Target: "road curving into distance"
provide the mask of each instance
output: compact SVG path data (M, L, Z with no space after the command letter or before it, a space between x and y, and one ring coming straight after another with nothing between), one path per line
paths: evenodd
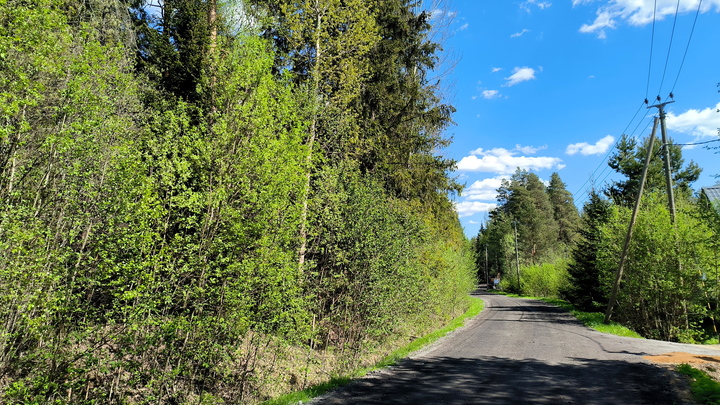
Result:
M327 404L651 404L691 404L684 381L670 370L650 363L643 356L677 352L684 352L717 357L720 352L710 347L621 337L598 332L584 326L568 313L542 301L512 298L479 290L472 294L485 300L485 308L481 314L470 320L465 325L429 347L413 354L397 366L376 372L312 401L314 405Z

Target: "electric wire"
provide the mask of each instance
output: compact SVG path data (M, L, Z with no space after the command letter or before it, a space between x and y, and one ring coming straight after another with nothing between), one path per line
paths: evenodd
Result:
M672 45L674 37L674 33L677 21L678 13L680 5L680 0L677 1L674 19L669 43L668 50L665 63L661 80L658 92L659 95L661 93L665 78L668 64L671 52Z
M614 150L615 146L613 145L605 156L601 162L586 181L581 185L577 192L573 194L573 198L574 198L585 191L585 187L591 180L595 174L600 168L600 167L604 165L607 159ZM624 134L635 119L642 108L643 108L644 102L640 104L640 105L628 124L623 131Z
M654 42L654 37L656 17L657 0L655 0L654 5L653 15L652 32L651 34L650 53L647 80L645 99L647 100L649 92L650 79L651 73L652 61Z
M612 171L608 171L609 165L606 164L605 167L598 176L599 180L598 183L602 185L613 172ZM576 204L587 201L588 193L584 193L581 198L576 201ZM646 132L652 123L654 121L649 120L647 124L643 130L642 130L641 134ZM606 163L607 159L607 155L603 162ZM633 137L634 132L628 136ZM601 179L600 177L605 173L605 174ZM636 129L640 126L638 125Z
M607 163L610 155L615 149L615 145L613 145L600 164L578 190L573 196L576 205L588 200L587 185L592 179L594 185L596 183L602 184L613 172L608 170L609 166ZM702 0L700 0L698 4L688 40L681 62L678 72L668 96L665 101L672 97L683 68L701 9L702 4ZM647 104L647 100L649 93L650 80L652 69L652 64L654 44L654 38L657 7L657 0L655 0L654 5L650 49L650 56L648 65L648 69L645 101L643 104ZM662 92L662 88L666 76L668 63L672 46L677 19L679 12L680 0L678 0L676 7L675 16L663 73L658 93ZM682 144L672 144L680 146L690 146L706 144L714 142L720 142L720 139L710 141ZM623 132L624 135L633 122L642 107L641 105ZM633 131L628 136L633 137L644 120L641 119L635 127ZM639 139L641 135L646 132L652 122L652 119L635 139ZM602 165L606 166L598 174L598 171ZM597 173L597 179L593 178Z
M593 181L593 184L595 184L594 180L596 175L599 177L603 175L609 166L606 164L609 157L615 149L614 143L605 156L595 170L590 175L588 178L573 195L573 200L577 204L583 201L587 198L587 186L589 182ZM644 100L638 108L635 113L622 132L622 134L626 134L628 129L633 123L644 106ZM642 118L636 126L630 136L636 132L638 127L642 122ZM598 175L598 171L602 166L603 168Z
M610 165L606 164L605 167L598 177L599 179L599 183L602 184L606 182L607 178L614 172L611 170L607 170L610 169ZM644 129L642 130L641 134L645 133L653 122L653 120L648 120L648 122ZM633 137L634 131L628 136ZM636 137L634 138L639 140L640 136ZM585 199L580 200L584 202L587 198L586 196ZM634 128L637 130L637 129L640 125ZM599 177L605 174L602 178Z
M703 0L699 0L698 6L691 30L688 40L678 72L670 93L673 93L676 85L680 76L688 51L692 38L697 21L701 9L702 1Z
M702 141L704 142L686 143L674 143L668 145L675 146L693 146L707 144L715 142L720 142L720 139L714 139L716 140Z

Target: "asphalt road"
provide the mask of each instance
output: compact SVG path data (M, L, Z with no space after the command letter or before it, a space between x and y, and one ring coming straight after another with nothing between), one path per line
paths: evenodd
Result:
M687 386L674 372L646 361L642 356L678 352L706 355L719 355L717 350L703 346L619 337L598 332L584 326L568 313L541 301L510 298L477 290L474 295L482 297L486 305L482 313L432 346L414 354L397 366L377 372L314 400L312 404L682 404L688 403Z

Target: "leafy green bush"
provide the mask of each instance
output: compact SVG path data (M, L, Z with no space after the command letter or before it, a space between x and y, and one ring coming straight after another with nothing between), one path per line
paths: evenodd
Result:
M509 272L502 280L500 286L502 290L512 293L521 293L525 295L541 297L556 298L560 298L560 291L568 284L567 266L567 262L563 260L558 260L554 263L545 263L537 265L523 266L520 269L520 279L521 285L518 289L518 280L516 271Z

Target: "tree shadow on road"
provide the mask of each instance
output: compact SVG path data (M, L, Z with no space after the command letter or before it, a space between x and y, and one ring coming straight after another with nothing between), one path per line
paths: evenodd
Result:
M479 358L455 358L407 359L389 371L381 371L355 382L320 399L317 403L324 404L651 404L680 404L684 402L676 392L680 381L673 372L650 364L575 358L571 364L551 364L533 359L519 360L490 356L483 356Z

